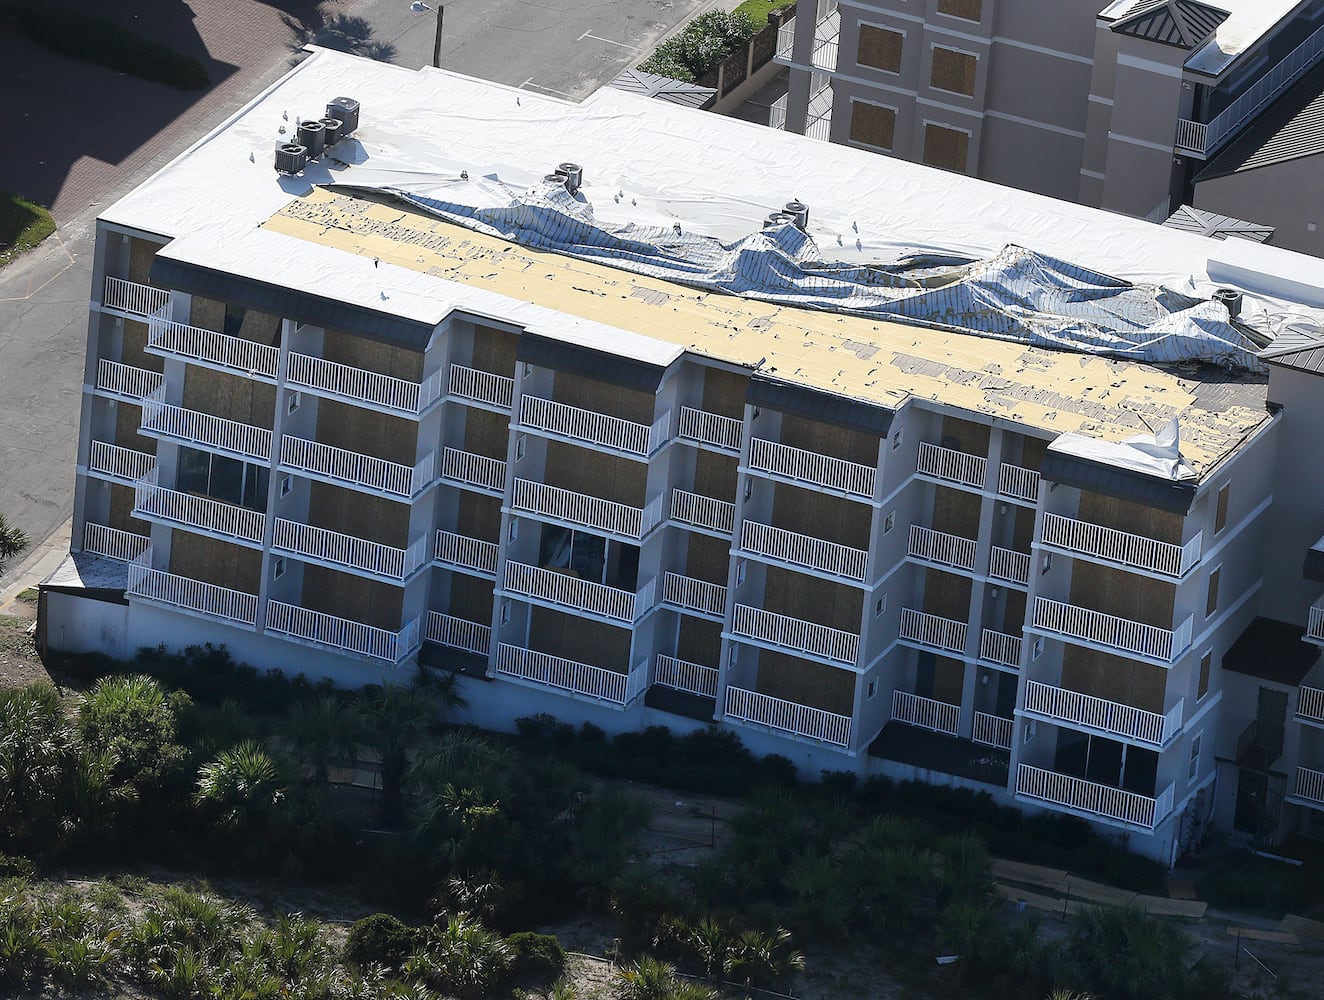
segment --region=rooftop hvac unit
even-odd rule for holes
[[[359,124],[360,110],[360,104],[358,100],[348,97],[336,97],[326,105],[326,117],[339,120],[342,124],[340,134],[341,138],[351,136],[357,129]]]
[[[796,199],[787,203],[784,207],[783,213],[792,217],[797,228],[803,231],[807,230],[809,211],[808,207]]]
[[[306,147],[297,143],[285,143],[276,145],[275,152],[275,168],[278,173],[289,175],[294,175],[300,173],[308,163],[308,153]]]
[[[320,120],[324,130],[325,146],[329,147],[334,145],[338,141],[341,136],[342,124],[340,120],[333,118],[324,118]]]
[[[766,229],[790,223],[794,223],[794,217],[784,212],[773,212],[768,215],[763,224],[763,228]]]
[[[1243,302],[1243,293],[1233,288],[1222,287],[1215,290],[1213,294],[1213,300],[1222,304],[1227,308],[1230,319],[1237,319],[1241,313]]]
[[[318,159],[324,150],[325,142],[325,131],[321,121],[309,120],[300,123],[298,127],[298,139],[307,149],[309,159],[314,160]]]
[[[576,194],[582,183],[582,167],[578,164],[568,162],[559,164],[556,172],[565,176],[565,182],[568,192],[572,195]]]

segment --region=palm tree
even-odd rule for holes
[[[67,816],[68,808],[65,792],[78,755],[78,743],[75,732],[66,722],[61,711],[59,692],[52,685],[42,682],[0,695],[0,828],[10,840],[26,847],[58,844],[60,828]]]
[[[244,854],[250,861],[261,862],[272,856],[282,807],[286,800],[285,782],[271,756],[258,743],[246,742],[220,754],[200,770],[194,799],[197,805],[214,815],[219,843],[245,847]]]
[[[283,726],[284,734],[291,744],[293,755],[305,773],[310,772],[319,785],[327,784],[330,766],[353,758],[358,742],[358,717],[348,709],[342,699],[332,693],[326,693],[314,699],[296,702],[291,708]]]
[[[426,949],[410,959],[405,968],[406,974],[422,979],[433,988],[465,1000],[476,1000],[489,995],[508,975],[512,958],[511,950],[501,936],[489,930],[467,913],[448,918],[446,924],[432,927]]]
[[[29,540],[26,532],[9,522],[4,515],[0,513],[0,565],[20,552],[27,547]]]
[[[382,798],[380,820],[383,826],[397,826],[403,817],[403,785],[411,754],[424,740],[437,720],[440,709],[447,706],[437,698],[432,689],[388,684],[367,689],[356,707],[364,742],[377,751],[381,759]],[[452,688],[453,698],[459,698],[458,693]]]

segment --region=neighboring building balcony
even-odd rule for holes
[[[270,461],[273,432],[264,428],[165,403],[159,398],[164,389],[142,401],[140,431],[145,435],[210,450],[243,460],[255,460],[266,464]]]
[[[386,580],[395,583],[404,582],[428,562],[426,535],[407,548],[398,548],[369,541],[330,530],[278,517],[275,523],[272,550],[301,559]]]
[[[504,496],[507,467],[506,462],[452,448],[446,447],[443,452],[441,471],[442,480],[460,487],[493,496]]]
[[[973,716],[972,741],[976,743],[995,747],[1004,750],[1011,750],[1014,732],[1014,724],[1013,720],[976,711]]]
[[[859,634],[740,604],[734,608],[733,635],[778,649],[821,658],[839,665],[854,666],[859,658]]]
[[[946,484],[953,484],[980,490],[984,488],[987,470],[987,458],[962,452],[921,441],[918,447],[916,473],[922,477]]]
[[[540,431],[558,439],[595,446],[632,457],[645,458],[657,451],[669,437],[670,411],[658,418],[651,426],[534,396],[522,396],[520,402],[520,426],[527,430]]]
[[[505,591],[560,609],[571,609],[599,616],[615,623],[632,624],[652,609],[656,582],[651,578],[636,593],[581,579],[563,572],[545,569],[508,560],[505,564]]]
[[[277,601],[268,601],[266,631],[281,634],[338,650],[396,664],[415,650],[420,643],[420,615],[395,632]]]
[[[1296,714],[1297,719],[1308,724],[1324,727],[1324,689],[1316,688],[1302,685],[1298,690]]]
[[[668,606],[703,617],[719,621],[724,619],[727,594],[727,587],[671,572],[667,572],[664,577],[662,601]]]
[[[968,631],[967,623],[930,614],[904,607],[901,612],[899,628],[899,638],[903,643],[958,656],[964,655]]]
[[[787,109],[789,94],[783,94],[774,101],[770,108],[769,124],[770,128],[778,130],[786,130]],[[785,25],[779,31],[779,44],[781,40],[781,32],[787,29]]]
[[[1014,669],[1019,668],[1023,642],[1021,637],[985,628],[981,632],[979,654],[979,660]]]
[[[1125,570],[1139,570],[1176,579],[1182,578],[1200,561],[1203,533],[1198,533],[1183,546],[1051,513],[1045,513],[1042,525],[1041,546],[1073,556],[1088,556],[1106,564]]]
[[[748,468],[776,479],[803,486],[807,484],[827,489],[854,499],[873,500],[876,471],[873,467],[823,455],[760,438],[753,438],[751,443]]]
[[[909,556],[927,563],[973,572],[976,560],[977,541],[912,524],[910,530],[907,552]]]
[[[1037,505],[1040,485],[1040,473],[1007,463],[1001,463],[998,472],[998,492],[1001,496]]]
[[[253,627],[256,621],[258,600],[257,596],[151,568],[151,548],[129,564],[126,594],[233,623]]]
[[[719,671],[715,668],[693,663],[663,654],[658,654],[655,667],[654,684],[704,697],[715,698],[718,690]]]
[[[548,654],[503,643],[498,646],[496,670],[499,675],[622,707],[629,705],[642,693],[646,685],[647,669],[641,665],[626,674]]]
[[[892,716],[893,720],[950,736],[957,736],[959,732],[960,706],[946,703],[929,698],[897,690],[893,692]]]
[[[1304,636],[1305,640],[1324,647],[1324,598],[1321,598],[1310,608],[1306,631]]]
[[[170,291],[127,280],[108,276],[105,282],[102,304],[104,308],[111,309],[137,316],[150,317],[162,312],[170,305]]]
[[[1027,587],[1029,579],[1031,566],[1031,558],[1029,554],[996,546],[991,547],[988,577],[993,580],[1021,587]]]
[[[1089,818],[1109,820],[1128,827],[1137,827],[1151,831],[1163,822],[1172,810],[1174,801],[1174,788],[1171,784],[1155,798],[1021,763],[1017,768],[1016,796]]]
[[[133,511],[136,516],[175,527],[198,531],[252,547],[262,547],[265,522],[265,513],[200,496],[184,493],[158,486],[150,475],[135,485],[135,502]]]
[[[830,141],[832,112],[835,97],[829,72],[812,72],[811,77],[811,91],[807,106],[805,136],[820,141]]]
[[[852,718],[737,687],[727,687],[723,714],[725,720],[763,727],[775,731],[844,748],[850,745]]]
[[[490,653],[492,633],[490,626],[470,621],[431,610],[428,614],[425,638],[429,641],[451,648],[486,657]]]
[[[564,523],[571,526],[588,528],[633,541],[639,541],[662,520],[662,495],[657,497],[642,509],[527,480],[517,479],[514,484],[512,506],[514,510]]]
[[[514,379],[452,363],[449,375],[448,392],[450,397],[458,401],[474,404],[501,412],[509,412],[513,403]]]
[[[281,438],[280,460],[282,468],[337,485],[384,494],[393,499],[409,499],[422,492],[432,482],[435,472],[435,453],[431,452],[413,467],[327,445],[316,441],[286,435]]]
[[[689,407],[683,405],[680,410],[678,437],[683,440],[730,454],[740,454],[743,437],[743,421]]]
[[[740,541],[742,551],[791,567],[814,570],[856,582],[864,582],[867,574],[868,552],[753,521],[742,521]]]
[[[670,519],[674,522],[715,534],[728,540],[734,531],[735,504],[674,488],[671,495]]]
[[[159,373],[103,359],[99,359],[97,365],[97,375],[95,387],[98,394],[141,404],[143,400],[155,393],[163,386],[163,376]]]
[[[84,539],[82,551],[121,562],[132,562],[142,556],[150,546],[150,537],[90,522],[85,525]]]
[[[1291,792],[1288,797],[1289,801],[1314,809],[1324,810],[1324,771],[1298,766],[1295,772]]]
[[[146,347],[149,353],[197,364],[228,373],[272,383],[276,381],[279,362],[279,348],[161,318],[157,318],[150,322]]]
[[[100,477],[130,485],[150,475],[156,468],[156,456],[100,441],[92,440],[90,444],[87,471]]]
[[[830,72],[837,70],[840,28],[840,14],[834,4],[830,10],[819,18],[815,25],[813,48],[811,54],[811,64],[816,68]],[[775,60],[782,65],[793,65],[793,56],[795,23],[793,19],[779,27]]]
[[[438,530],[436,534],[433,558],[435,562],[447,568],[481,576],[491,580],[496,580],[499,552],[499,546],[495,543],[477,539],[453,532]]]
[[[439,370],[419,383],[390,376],[298,353],[288,355],[286,378],[287,384],[309,392],[351,404],[410,417],[417,417],[442,396],[443,372]]]
[[[1192,643],[1193,617],[1189,617],[1174,631],[1039,597],[1035,601],[1033,623],[1035,628],[1062,640],[1146,658],[1166,666],[1175,661]]]
[[[1164,715],[1146,711],[1124,704],[1035,681],[1026,682],[1023,714],[1059,725],[1064,725],[1094,733],[1133,741],[1158,749],[1167,745],[1178,734],[1182,725],[1184,702],[1180,701]]]

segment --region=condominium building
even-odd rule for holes
[[[239,660],[354,685],[411,678],[418,662],[461,673],[471,720],[500,729],[535,711],[608,728],[731,726],[756,752],[785,754],[806,774],[845,769],[980,788],[1011,804],[1077,814],[1165,861],[1252,804],[1242,771],[1294,780],[1267,836],[1317,828],[1324,809],[1317,675],[1256,677],[1255,655],[1226,658],[1256,630],[1278,630],[1300,663],[1314,663],[1324,615],[1311,610],[1324,516],[1308,437],[1320,418],[1316,340],[1324,289],[1317,261],[1243,241],[1223,242],[606,89],[579,105],[432,70],[416,72],[319,51],[98,219],[71,558],[42,591],[41,638],[47,648],[129,655],[140,645],[224,644]],[[1268,763],[1236,752],[1263,686],[1265,728],[1303,726]],[[1239,288],[1230,305],[1208,300],[1217,284]]]
[[[1192,204],[1192,183],[1205,165],[1254,126],[1268,107],[1324,58],[1324,1],[1297,0],[1118,0],[1105,6],[1069,0],[798,0],[795,18],[781,29],[777,59],[791,69],[788,96],[773,112],[773,124],[806,135],[863,148],[1032,191],[1161,221],[1182,204]],[[1284,208],[1287,217],[1292,196],[1270,186],[1260,197]],[[1299,250],[1308,235],[1291,227],[1285,246]],[[1222,207],[1210,187],[1211,210],[1234,216],[1239,208]]]

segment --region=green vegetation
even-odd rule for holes
[[[771,12],[784,8],[793,8],[794,4],[784,0],[745,0],[734,9],[735,14],[742,14],[749,18],[756,31],[761,30],[767,25]]]
[[[688,82],[694,82],[723,61],[757,30],[755,23],[748,14],[740,10],[730,13],[720,10],[714,10],[700,15],[688,23],[680,32],[663,42],[648,59],[639,66],[640,70]]]
[[[204,90],[210,82],[205,69],[198,60],[135,33],[112,20],[33,2],[11,2],[0,13],[10,19],[34,41],[61,54],[145,79],[185,90]]]
[[[10,192],[0,190],[0,268],[23,253],[35,247],[54,232],[56,228],[54,221],[46,209]],[[4,516],[0,514],[0,563],[6,556],[6,534],[11,531],[17,531],[6,524]],[[26,544],[25,538],[19,548]]]

